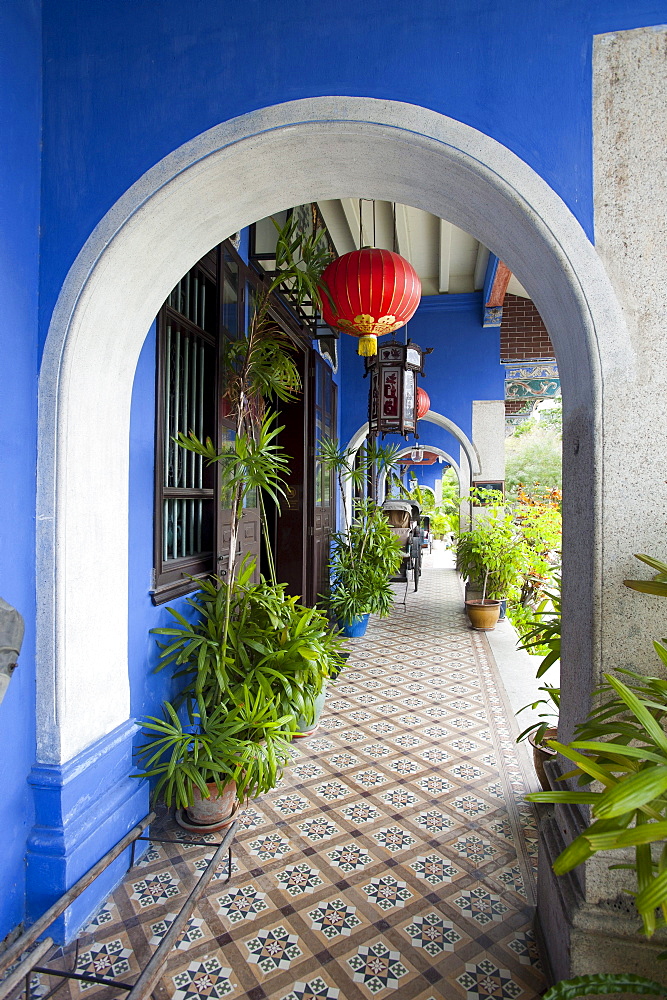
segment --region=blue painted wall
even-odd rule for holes
[[[33,821],[32,795],[26,781],[35,753],[35,625],[34,544],[36,434],[37,321],[41,95],[40,71],[41,51],[39,3],[26,0],[6,0],[0,6],[0,120],[3,124],[0,151],[0,295],[4,314],[0,329],[0,558],[0,595],[23,614],[27,628],[19,662],[0,710],[0,757],[4,762],[0,803],[0,823],[3,845],[0,854],[0,940],[23,919],[25,839]]]
[[[464,122],[498,139],[538,171],[555,188],[592,235],[591,154],[591,48],[593,32],[665,21],[665,4],[656,0],[552,0],[548,3],[531,0],[422,0],[410,6],[385,0],[339,0],[327,11],[307,0],[274,5],[258,0],[224,5],[204,0],[160,0],[44,0],[44,171],[42,289],[41,316],[44,330],[66,272],[94,225],[137,178],[174,148],[216,124],[259,107],[308,96],[344,94],[387,98],[425,106]]]
[[[154,606],[150,594],[152,584],[153,548],[154,459],[156,327],[154,323],[146,338],[137,366],[133,388],[130,431],[130,488],[128,626],[128,660],[130,675],[131,716],[138,718],[148,715],[161,715],[162,701],[173,699],[178,687],[172,680],[172,667],[156,673],[155,669],[159,662],[159,649],[150,629],[173,624],[166,605]],[[169,603],[185,615],[188,610],[184,597]]]
[[[32,805],[25,779],[34,757],[34,552],[37,320],[43,340],[59,289],[70,266],[95,224],[137,178],[173,149],[214,124],[256,108],[300,97],[335,94],[370,96],[418,103],[467,123],[498,139],[534,167],[566,201],[588,232],[592,234],[590,88],[591,45],[593,33],[667,21],[665,0],[556,0],[546,3],[528,0],[421,0],[410,8],[395,2],[340,0],[326,14],[309,0],[271,6],[260,0],[228,5],[196,0],[44,0],[6,0],[0,7],[0,98],[4,140],[0,149],[0,291],[5,312],[0,337],[0,593],[25,615],[27,628],[20,666],[0,710],[0,752],[13,763],[3,781],[0,938],[21,918],[23,847],[32,819]],[[164,620],[164,609],[153,609],[148,597],[152,531],[152,396],[138,390],[152,383],[152,349],[150,336],[139,364],[132,419],[130,653],[134,712],[150,711],[168,690],[168,679],[150,674],[155,655],[148,629]],[[424,385],[438,410],[468,429],[462,377],[474,386],[472,398],[501,398],[492,364],[480,360],[465,337],[456,350],[425,307],[410,326],[413,338],[436,347]],[[343,337],[341,422],[358,426],[365,418],[365,388],[351,341]],[[470,337],[484,337],[484,352],[494,334],[470,329]]]
[[[472,438],[472,400],[496,400],[504,398],[504,368],[499,361],[499,330],[481,328],[482,298],[480,293],[465,295],[425,296],[408,327],[408,336],[423,349],[431,347],[434,351],[424,359],[425,377],[417,380],[429,395],[432,409],[453,421],[468,437]],[[367,419],[368,379],[364,379],[364,361],[356,355],[357,340],[342,333],[339,343],[344,365],[343,390],[345,397],[341,428],[341,438],[346,444]],[[419,424],[420,444],[440,447],[459,462],[460,444],[451,434],[432,423],[422,420]],[[405,440],[396,434],[385,437],[385,443],[406,446]],[[405,334],[403,328],[396,333],[396,338],[403,341]]]

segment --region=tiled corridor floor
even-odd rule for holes
[[[279,787],[246,809],[235,844],[231,882],[224,884],[224,869],[214,878],[171,957],[155,996],[180,1000],[198,997],[284,1000],[396,998],[414,1000],[479,1000],[487,998],[532,1000],[545,988],[531,932],[536,841],[533,813],[522,800],[529,772],[517,747],[485,636],[468,629],[455,571],[427,563],[419,594],[408,593],[407,610],[398,604],[390,619],[371,622],[366,638],[352,641],[349,667],[331,689],[320,732],[295,746],[293,765]],[[133,982],[213,852],[184,845],[154,845],[86,930],[80,945],[79,968]],[[97,995],[96,1000],[114,994],[108,988],[70,982],[56,996]]]

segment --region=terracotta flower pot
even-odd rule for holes
[[[532,734],[527,737],[533,749],[533,760],[536,773],[541,786],[544,791],[549,791],[551,787],[545,772],[545,763],[556,755],[556,750],[546,746],[542,742],[536,743]],[[543,740],[553,740],[557,738],[557,727],[550,727],[544,731]]]
[[[485,600],[466,600],[465,605],[467,614],[473,629],[480,630],[494,630],[499,618],[501,601],[496,600],[487,599]]]
[[[193,794],[193,803],[185,812],[183,826],[190,825],[194,827],[203,827],[219,829],[232,822],[238,807],[238,803],[236,795],[236,782],[228,781],[223,787],[220,795],[214,782],[207,784],[210,795],[208,799],[201,796],[199,790],[195,788]]]

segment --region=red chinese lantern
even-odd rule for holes
[[[323,286],[322,303],[323,318],[327,324],[359,338],[358,354],[365,356],[377,355],[377,337],[391,333],[407,323],[418,307],[421,295],[421,282],[416,272],[407,260],[392,251],[366,247],[337,258],[324,271],[321,280]]]
[[[423,388],[419,387],[417,389],[417,418],[420,419],[424,417],[428,412],[430,408],[430,397]]]

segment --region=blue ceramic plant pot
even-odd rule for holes
[[[345,636],[351,638],[357,638],[365,635],[370,615],[369,613],[355,618],[350,622],[339,622],[340,629]]]

